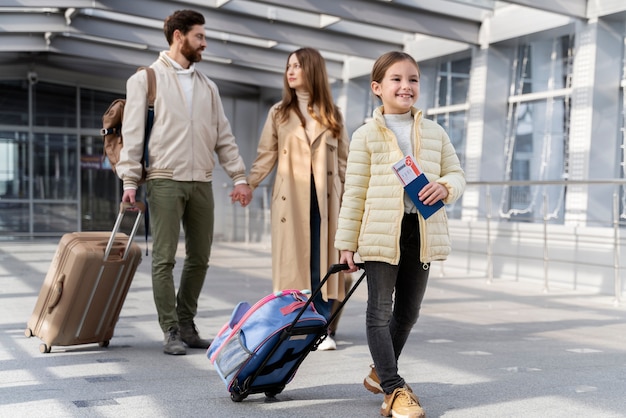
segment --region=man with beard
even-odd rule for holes
[[[212,341],[200,338],[194,321],[197,311],[198,300],[207,272],[213,235],[214,207],[212,177],[215,161],[213,154],[217,153],[219,163],[234,182],[233,193],[240,194],[250,192],[245,177],[245,166],[228,121],[215,83],[197,70],[194,63],[201,61],[206,42],[203,15],[191,10],[179,10],[164,20],[164,32],[169,46],[152,65],[156,78],[156,96],[154,106],[154,122],[149,140],[146,184],[153,244],[152,253],[152,278],[153,292],[159,323],[164,333],[163,351],[167,354],[178,355],[186,354],[186,347],[206,349]],[[147,104],[147,71],[139,71],[128,79],[123,128],[124,143],[116,170],[123,183],[123,201],[134,203],[143,163],[143,146]],[[181,223],[185,234],[185,257],[178,292],[175,287],[173,273]]]

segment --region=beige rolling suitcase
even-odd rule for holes
[[[34,309],[25,331],[27,337],[38,336],[43,342],[40,346],[41,353],[50,353],[52,346],[66,346],[93,343],[97,343],[102,347],[108,346],[133,277],[141,260],[141,249],[133,240],[138,228],[145,207],[140,203],[132,205],[123,202],[112,232],[77,232],[65,234],[61,239],[41,289]],[[124,216],[129,216],[133,211],[136,217],[129,235],[119,232]]]

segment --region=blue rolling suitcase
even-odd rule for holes
[[[269,399],[282,392],[284,388],[292,379],[301,363],[311,351],[316,350],[318,346],[327,336],[328,326],[335,319],[365,276],[365,272],[348,292],[339,307],[328,321],[314,309],[312,301],[332,274],[348,269],[346,264],[336,264],[331,266],[328,272],[310,297],[299,290],[285,290],[268,295],[260,300],[252,306],[246,302],[240,302],[234,309],[230,319],[218,333],[207,352],[207,356],[224,382],[233,402],[242,402],[249,394],[264,393]]]

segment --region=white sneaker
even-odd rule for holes
[[[322,343],[318,346],[317,350],[323,351],[336,350],[336,343],[334,339],[329,335],[322,341]]]

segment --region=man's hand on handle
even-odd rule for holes
[[[136,200],[136,189],[125,189],[122,198],[122,202],[128,202],[132,204],[135,204]]]

